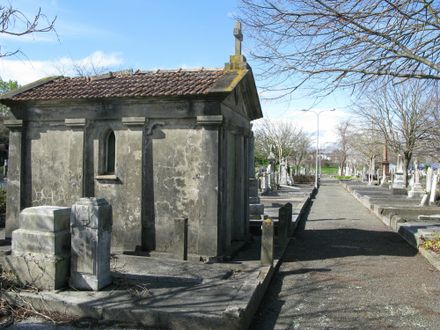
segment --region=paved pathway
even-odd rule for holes
[[[311,208],[305,231],[290,244],[285,260],[273,282],[250,329],[289,329],[352,328],[373,329],[393,328],[406,329],[440,329],[440,273],[436,270],[398,235],[390,231],[336,182],[324,181]]]

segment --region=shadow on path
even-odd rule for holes
[[[284,261],[292,261],[315,260],[355,256],[379,256],[383,255],[396,256],[413,256],[417,254],[417,250],[408,245],[398,234],[386,231],[380,231],[364,230],[348,228],[343,228],[339,229],[315,229],[303,231],[299,235],[299,241],[296,241],[294,245],[290,246]]]

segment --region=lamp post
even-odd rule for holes
[[[319,148],[319,117],[323,112],[330,111],[334,111],[337,109],[329,109],[317,111],[308,109],[303,109],[300,111],[306,112],[310,112],[315,114],[317,119],[316,141],[316,154],[315,175],[315,188],[318,188],[320,172],[320,166],[319,155],[320,157]]]

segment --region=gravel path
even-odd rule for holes
[[[391,328],[408,329],[440,329],[440,273],[436,270],[398,235],[387,229],[374,215],[369,212],[336,182],[323,181],[309,214],[305,231],[290,244],[284,261],[268,292],[250,329],[314,329],[331,328],[346,329],[350,328],[375,329]]]

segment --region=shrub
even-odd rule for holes
[[[437,235],[436,237],[429,239],[421,238],[422,242],[421,247],[427,250],[430,250],[437,253],[440,253],[440,235]]]

